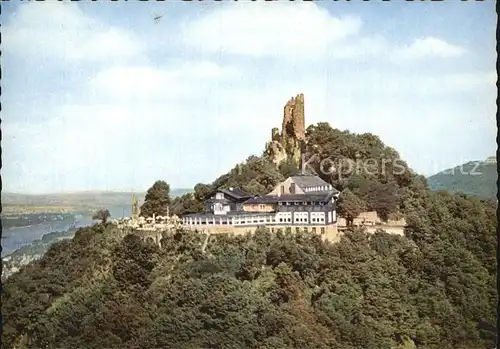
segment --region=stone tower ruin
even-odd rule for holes
[[[266,144],[265,154],[271,161],[277,165],[283,162],[288,161],[293,163],[299,168],[301,164],[301,158],[305,142],[305,126],[304,103],[304,94],[299,94],[295,97],[293,97],[285,104],[281,132],[276,128],[272,128],[271,141]]]

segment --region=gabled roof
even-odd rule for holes
[[[300,175],[298,176],[292,176],[291,178],[295,184],[296,183],[302,189],[304,189],[308,187],[327,186],[332,186],[318,176],[306,175]]]
[[[225,188],[217,190],[225,194],[238,200],[245,199],[253,197],[254,196],[240,189],[230,187],[232,188]]]

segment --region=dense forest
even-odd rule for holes
[[[30,264],[6,280],[2,295],[3,328],[2,343],[5,348],[228,348],[284,349],[288,348],[389,349],[490,349],[496,346],[497,273],[496,268],[496,202],[458,194],[430,191],[424,178],[411,172],[395,151],[370,134],[358,135],[334,129],[323,123],[307,128],[307,153],[339,159],[363,159],[390,160],[387,171],[335,172],[320,175],[345,194],[339,208],[347,217],[360,209],[375,209],[383,215],[403,214],[407,222],[405,236],[389,235],[381,230],[371,236],[355,228],[348,230],[339,243],[332,244],[313,234],[270,233],[264,227],[253,235],[240,236],[212,235],[204,254],[201,247],[204,236],[183,230],[164,235],[161,247],[132,235],[122,236],[113,224],[101,223],[77,231],[74,238],[54,244],[42,259]],[[169,185],[161,181],[153,185],[141,210],[147,213],[168,202],[177,213],[201,210],[203,200],[220,187],[235,186],[256,194],[263,194],[285,177],[298,171],[289,163],[276,168],[264,157],[252,157],[209,185],[198,184],[194,193],[177,198],[168,197]],[[405,171],[394,171],[391,167],[396,165]]]
[[[113,226],[100,224],[79,230],[72,241],[61,241],[52,246],[42,260],[31,264],[7,280],[2,296],[3,324],[3,344],[5,348],[288,348],[383,348],[490,349],[495,346],[497,293],[496,286],[496,221],[494,204],[463,196],[443,193],[427,193],[424,201],[412,207],[406,237],[377,233],[369,238],[361,231],[348,232],[339,244],[330,244],[311,234],[272,234],[263,230],[252,236],[218,236],[211,240],[205,253],[201,253],[202,236],[182,231],[164,237],[161,248],[131,235],[121,238]]]

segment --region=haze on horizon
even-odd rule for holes
[[[280,127],[284,103],[296,93],[305,93],[306,125],[324,121],[339,129],[378,135],[384,143],[396,149],[411,168],[426,176],[469,161],[486,159],[496,151],[496,40],[495,36],[496,16],[494,2],[392,3],[361,2],[253,3],[172,3],[103,3],[17,2],[2,4],[3,15],[2,178],[4,192],[27,193],[50,193],[94,190],[121,191],[144,191],[157,180],[165,180],[174,188],[191,188],[198,182],[209,183],[251,155],[260,155],[273,127]]]

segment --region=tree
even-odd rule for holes
[[[104,224],[106,224],[111,215],[108,209],[102,209],[98,211],[92,216],[93,221],[94,220],[99,220]]]
[[[264,195],[267,193],[267,189],[254,178],[246,185],[243,188],[245,191],[253,195]]]
[[[194,190],[194,198],[199,201],[202,202],[207,199],[209,198],[212,193],[212,189],[210,185],[202,184],[203,183],[199,183],[195,185]]]
[[[345,218],[347,222],[347,225],[352,225],[354,219],[362,212],[366,209],[365,203],[348,189],[345,189],[341,194],[339,198],[338,204],[338,208],[339,214]]]
[[[375,210],[384,221],[388,220],[389,214],[396,212],[398,208],[399,204],[400,198],[397,185],[393,181],[388,183],[372,183],[366,195],[366,199],[369,205],[370,209]]]
[[[180,216],[191,213],[203,212],[205,208],[203,201],[200,201],[195,198],[193,193],[189,193],[181,196],[177,197],[172,200],[172,208],[171,213]]]
[[[149,188],[146,194],[144,203],[141,207],[141,216],[148,217],[152,217],[153,214],[160,215],[168,215],[169,206],[171,202],[170,197],[170,186],[164,181],[159,180],[155,182],[151,188]]]

